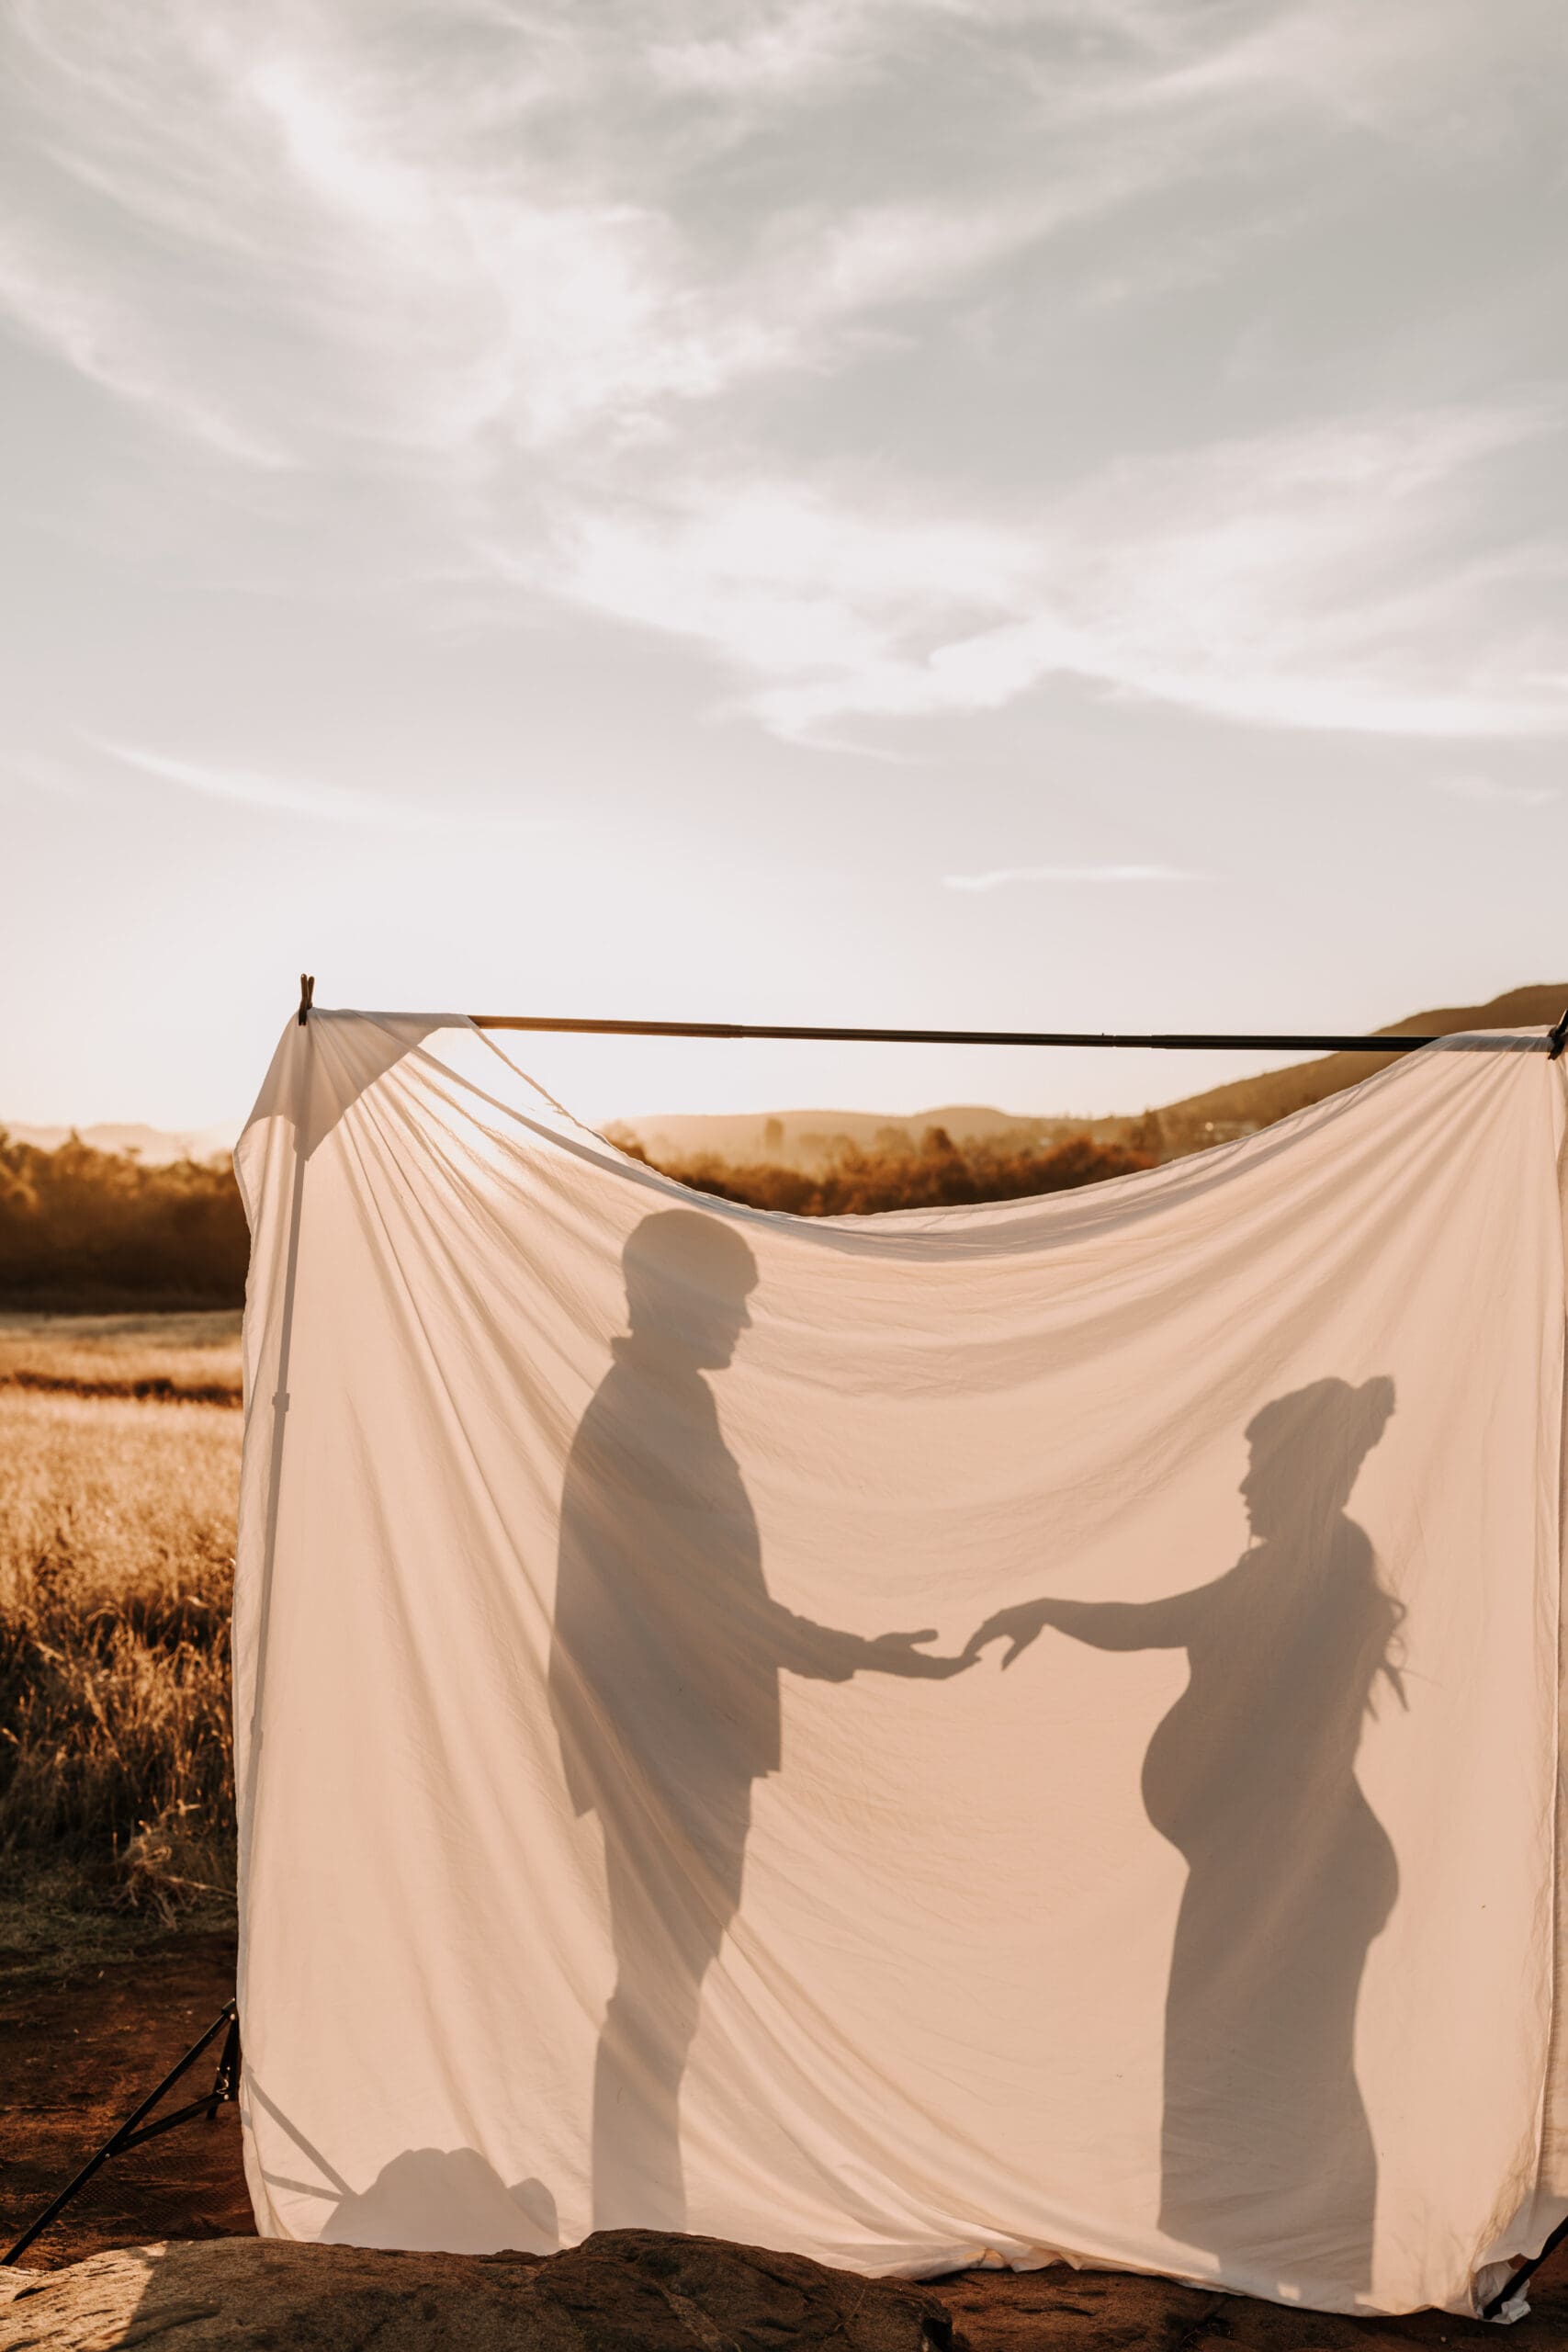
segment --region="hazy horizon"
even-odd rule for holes
[[[592,1125],[633,1127],[659,1121],[711,1117],[757,1120],[818,1118],[825,1120],[879,1117],[892,1125],[908,1124],[950,1109],[987,1110],[1025,1122],[1036,1119],[1095,1120],[1134,1114],[1150,1105],[1136,1104],[1131,1113],[1092,1108],[1077,1102],[1025,1104],[955,1095],[942,1102],[910,1102],[893,1106],[848,1101],[837,1103],[735,1101],[716,1111],[684,1111],[661,1102],[646,1104],[639,1112],[624,1114],[612,1110],[594,1114]],[[151,1122],[115,1116],[42,1121],[0,1114],[0,1128],[26,1141],[39,1136],[62,1136],[72,1129],[86,1137],[107,1131],[142,1130],[161,1137],[187,1139],[226,1149],[237,1138],[244,1118],[156,1126]],[[1312,1057],[1250,1057],[1265,1068],[1281,1068]],[[1228,1067],[1232,1057],[1226,1057],[1226,1074],[1240,1077],[1250,1071]],[[565,1106],[586,1118],[579,1105]]]
[[[1082,1123],[1086,1125],[1170,1106],[1233,1081],[1312,1064],[1320,1055],[1151,1049],[1025,1048],[1007,1049],[1010,1062],[1066,1071],[1086,1059],[1149,1074],[1151,1082],[1142,1100],[1094,1105],[1072,1098],[1026,1102],[960,1093],[924,1102],[820,1102],[750,1099],[744,1086],[719,1108],[696,1110],[660,1101],[629,1113],[578,1101],[566,1106],[593,1126],[633,1129],[644,1142],[660,1137],[661,1124],[677,1150],[691,1147],[674,1132],[703,1122],[735,1125],[779,1120],[823,1125],[874,1120],[919,1130],[923,1122],[979,1111],[1021,1122]],[[242,1118],[160,1128],[130,1118],[42,1122],[0,1117],[0,1127],[25,1142],[53,1144],[69,1127],[108,1148],[124,1149],[134,1134],[139,1150],[181,1138],[201,1158],[231,1147],[243,1123]],[[671,1040],[584,1041],[529,1034],[521,1042],[570,1055],[572,1045],[586,1041],[657,1051]],[[761,1057],[779,1052],[810,1060],[818,1048],[705,1041],[728,1054]],[[1533,982],[1523,989],[1549,998],[1551,1012],[1568,1012],[1568,985]],[[1445,1011],[1445,1007],[1407,1008],[1396,1020]],[[675,1046],[689,1057],[701,1057],[702,1043]],[[526,1054],[533,1076],[540,1077],[539,1057]],[[496,1040],[503,1053],[515,1040],[501,1034]],[[1163,1069],[1168,1083],[1153,1083]],[[1192,1082],[1177,1082],[1183,1072]]]
[[[1243,3],[1239,0],[794,0],[417,5],[378,19],[340,0],[158,0],[58,12],[19,0],[0,14],[0,330],[8,675],[0,718],[7,997],[0,1107],[25,1124],[237,1125],[310,967],[323,1004],[917,1026],[1354,1030],[1493,995],[1558,968],[1568,697],[1561,153],[1568,22],[1547,0]],[[525,1039],[513,1057],[588,1120],[811,1103],[995,1102],[1037,1114],[1131,1112],[1277,1060]]]

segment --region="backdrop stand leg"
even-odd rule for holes
[[[240,2036],[236,2004],[231,2000],[196,2042],[0,2258],[0,2267],[14,2265],[112,2156],[125,2152],[198,2115],[212,2120],[220,2105],[237,2098],[240,2058]],[[226,2027],[226,2031],[211,2091],[150,2124],[144,2120]]]
[[[1540,2267],[1568,2235],[1568,2218],[1564,2218],[1549,2235],[1536,2256],[1519,2266],[1483,2308],[1481,2315],[1483,2320],[1495,2320],[1508,2302],[1514,2298]]]

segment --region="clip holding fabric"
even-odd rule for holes
[[[300,1000],[298,1016],[299,1024],[304,1027],[307,1023],[307,1017],[313,1002],[314,977],[301,973],[300,978]]]
[[[1549,1057],[1554,1060],[1561,1057],[1568,1042],[1568,1008],[1549,1035]]]

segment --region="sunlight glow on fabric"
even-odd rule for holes
[[[246,1427],[235,1623],[246,2173],[263,2233],[375,2245],[547,2252],[604,2226],[692,2229],[877,2274],[1066,2259],[1150,2269],[1327,2310],[1472,2309],[1568,2209],[1564,2088],[1549,2048],[1556,1987],[1564,1081],[1536,1032],[1449,1041],[1241,1143],[1072,1194],[861,1218],[799,1220],[694,1194],[580,1126],[462,1019],[319,1012],[288,1025],[236,1158],[254,1238],[245,1329]]]

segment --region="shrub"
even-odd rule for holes
[[[823,1169],[807,1170],[764,1163],[737,1166],[710,1155],[662,1162],[663,1172],[714,1196],[803,1216],[867,1215],[887,1210],[931,1207],[1010,1199],[1071,1189],[1145,1169],[1153,1164],[1149,1154],[1081,1136],[1047,1148],[973,1144],[961,1148],[940,1127],[928,1128],[919,1146],[868,1151],[844,1144]]]
[[[249,1238],[232,1169],[225,1163],[176,1162],[166,1166],[145,1165],[134,1156],[100,1152],[73,1137],[51,1152],[12,1140],[0,1129],[0,1297],[17,1304],[102,1307],[147,1304],[233,1306],[243,1303]]]

